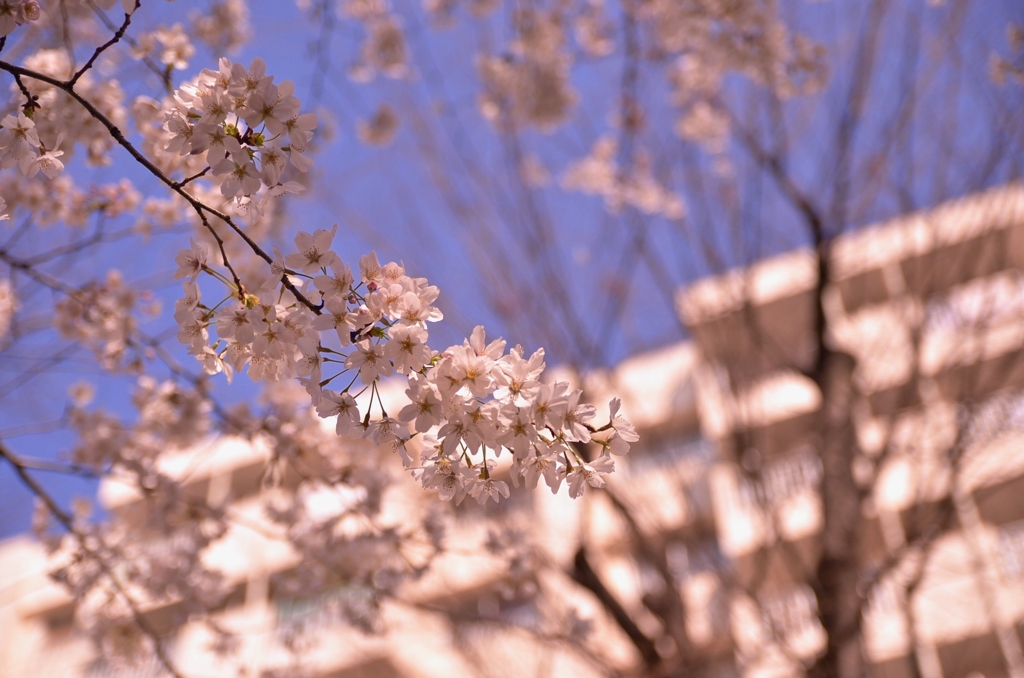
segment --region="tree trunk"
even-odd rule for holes
[[[858,447],[851,416],[853,357],[823,349],[826,353],[823,357],[819,384],[823,394],[821,456],[823,474],[821,488],[824,511],[824,525],[821,557],[818,565],[814,587],[818,602],[820,620],[828,636],[827,648],[807,673],[814,678],[858,678],[863,674],[859,635],[861,602],[858,591],[859,564],[857,544],[860,521],[860,494],[853,477],[851,467]]]

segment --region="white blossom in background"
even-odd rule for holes
[[[408,71],[408,50],[403,29],[399,18],[389,10],[388,3],[381,0],[347,0],[340,4],[340,12],[342,16],[362,24],[365,34],[359,59],[349,67],[349,77],[356,82],[370,82],[379,74],[396,79],[404,78]]]
[[[670,219],[681,219],[686,212],[682,198],[667,188],[653,176],[648,156],[640,149],[635,150],[633,161],[628,170],[621,172],[616,159],[618,146],[615,140],[608,136],[597,140],[591,150],[591,154],[571,165],[562,176],[561,185],[566,190],[576,190],[589,194],[603,197],[606,207],[613,213],[617,213],[626,205],[633,207],[646,214],[661,215]]]
[[[102,8],[108,10],[114,8],[117,4],[126,14],[131,14],[134,12],[136,3],[135,0],[96,0],[96,4]]]
[[[249,39],[251,32],[248,6],[245,0],[218,0],[209,3],[205,11],[193,10],[189,12],[189,22],[193,35],[212,49],[217,54],[229,54],[235,52]]]
[[[613,52],[615,47],[614,37],[615,27],[606,13],[603,0],[588,0],[574,22],[573,26],[576,39],[581,48],[591,57],[604,57]]]
[[[103,366],[109,369],[115,369],[125,365],[137,325],[136,313],[137,293],[125,284],[120,271],[110,270],[102,282],[93,282],[58,303],[55,310],[54,324],[62,336],[92,349]]]
[[[18,309],[18,301],[10,280],[3,277],[0,281],[0,342],[2,342],[10,330],[13,318],[15,313]]]
[[[1006,27],[1006,37],[1011,57],[1005,58],[996,53],[990,54],[989,69],[991,78],[997,85],[1004,85],[1009,81],[1013,81],[1019,84],[1024,84],[1024,26],[1013,24]]]
[[[168,27],[163,26],[155,30],[141,35],[137,40],[137,44],[131,51],[133,58],[140,59],[149,56],[155,57],[160,63],[178,70],[183,70],[187,68],[189,61],[195,54],[195,49],[186,33],[182,24],[178,23]]]
[[[94,167],[110,164],[109,155],[116,143],[102,124],[64,92],[47,83],[25,78],[25,86],[36,102],[31,118],[40,144],[40,153],[61,147],[65,155],[63,162],[69,162],[81,148],[86,153],[86,162]],[[124,93],[117,79],[100,77],[91,70],[85,72],[76,83],[75,90],[84,98],[94,103],[97,109],[119,128],[125,127],[128,121],[127,112],[124,107]],[[64,49],[40,49],[24,58],[24,67],[61,79],[70,79],[74,73],[73,65]],[[17,107],[23,111],[28,102],[16,84],[11,83],[11,92]],[[59,136],[64,138],[64,144],[56,143]]]
[[[399,127],[399,119],[394,109],[386,104],[381,104],[368,120],[359,122],[357,128],[357,136],[364,144],[383,146],[391,143]]]
[[[570,83],[569,77],[572,60],[566,43],[565,32],[559,13],[552,11],[547,13],[532,9],[518,9],[515,15],[516,37],[509,46],[510,55],[479,55],[476,63],[483,90],[478,99],[481,114],[499,130],[513,129],[522,125],[530,125],[549,133],[567,120],[577,100],[577,96]]]

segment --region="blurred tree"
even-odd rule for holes
[[[722,461],[735,464],[753,487],[764,486],[770,444],[787,454],[809,440],[821,466],[823,525],[807,557],[790,561],[790,578],[809,584],[828,641],[807,670],[814,675],[859,675],[862,671],[861,614],[883,572],[917,558],[917,579],[928,561],[920,553],[964,519],[953,488],[937,492],[938,510],[909,519],[900,553],[882,561],[863,546],[884,472],[909,444],[890,435],[931,436],[925,423],[907,424],[912,412],[948,405],[943,419],[957,424],[933,453],[947,472],[958,474],[969,436],[996,438],[1013,417],[974,421],[990,393],[1019,386],[1017,353],[1004,356],[993,379],[951,365],[978,365],[994,329],[1015,315],[999,284],[976,282],[997,271],[1016,290],[1020,245],[1001,229],[1015,218],[1010,199],[995,195],[891,229],[888,236],[841,239],[858,228],[1019,179],[1021,89],[1006,82],[1019,78],[1020,40],[1015,7],[1001,5],[991,14],[970,3],[878,2],[861,3],[553,3],[493,9],[499,18],[474,21],[451,44],[482,44],[474,64],[483,90],[475,103],[499,136],[491,143],[461,102],[466,65],[421,35],[417,11],[399,21],[418,30],[409,50],[435,111],[419,109],[413,96],[402,110],[453,223],[466,235],[462,247],[488,284],[488,301],[503,323],[582,371],[613,364],[623,355],[686,337],[690,330],[715,372],[733,421],[753,418],[743,397],[774,373],[797,375],[818,397],[810,438],[760,439],[741,424],[718,440]],[[581,547],[574,562],[577,580],[596,594],[634,643],[651,672],[692,672],[702,653],[689,647],[679,582],[668,568],[673,539],[643,531],[624,498],[612,501],[634,531],[633,568],[660,581],[644,607],[659,619],[661,630],[649,637],[613,597]],[[755,599],[770,599],[772,578],[741,581],[730,562],[719,576]],[[796,247],[809,254],[758,276],[753,262]],[[1001,631],[1000,648],[1012,673],[1020,668],[1020,643]],[[691,280],[730,270],[731,278],[676,296]],[[456,2],[433,7],[452,32]],[[973,348],[948,359],[935,356],[966,340]],[[865,451],[857,432],[884,431]],[[656,647],[659,635],[676,647],[668,660]],[[768,521],[782,510],[762,496]],[[770,549],[764,549],[754,569],[767,569]]]

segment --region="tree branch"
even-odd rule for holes
[[[584,548],[580,547],[577,551],[574,560],[574,568],[570,574],[575,581],[592,592],[627,635],[639,651],[646,666],[653,667],[660,663],[661,659],[653,641],[644,634],[632,619],[628,613],[605,586],[588,561]]]
[[[26,466],[21,459],[8,449],[4,443],[0,440],[0,455],[10,463],[22,482],[45,504],[47,508],[62,525],[76,540],[83,553],[94,560],[108,578],[114,588],[129,607],[134,621],[142,631],[153,643],[155,655],[166,670],[175,678],[184,678],[170,660],[156,631],[143,615],[136,603],[124,588],[113,571],[98,552],[88,546],[86,538],[75,528],[73,518],[59,506],[39,484],[27,473]],[[94,535],[95,540],[103,546],[103,542],[98,535]]]
[[[75,73],[71,79],[67,83],[69,88],[73,88],[77,82],[87,71],[91,69],[95,62],[102,53],[121,40],[130,24],[131,20],[132,14],[126,12],[124,20],[111,39],[96,49],[85,65]],[[138,10],[142,0],[135,0],[134,10]]]
[[[69,82],[62,81],[47,75],[5,62],[0,60],[0,70],[10,72],[18,81],[22,75],[48,84],[66,93],[89,112],[91,116],[103,125],[114,140],[120,145],[138,162],[173,191],[185,199],[198,213],[204,226],[211,232],[223,251],[223,242],[206,217],[207,213],[225,222],[250,248],[253,252],[267,263],[272,264],[273,260],[230,216],[200,201],[186,191],[157,167],[128,140],[116,125],[91,103],[77,92]],[[310,300],[292,284],[286,275],[282,275],[281,284],[301,303],[317,315],[322,314],[322,309]]]

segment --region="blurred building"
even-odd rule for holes
[[[1024,436],[1022,430],[1024,371],[1024,188],[1012,184],[858,231],[835,240],[824,304],[832,346],[855,357],[849,380],[855,402],[855,425],[860,451],[852,460],[852,471],[863,490],[860,556],[865,575],[864,651],[878,677],[921,676],[927,678],[1024,676],[1021,646],[1024,624],[1024,581],[1020,564],[1024,519]],[[693,375],[702,436],[716,446],[718,456],[707,475],[720,555],[730,563],[732,636],[736,656],[747,671],[760,667],[770,672],[815,653],[823,641],[805,574],[813,571],[822,522],[817,451],[822,420],[820,391],[804,374],[814,358],[813,326],[817,287],[817,256],[798,250],[698,283],[678,294],[678,306],[701,357]],[[740,632],[735,623],[757,611],[766,624]],[[921,554],[912,547],[923,538],[928,546]]]
[[[166,459],[165,473],[186,480],[186,491],[215,500],[226,496],[252,529],[234,528],[208,555],[234,588],[218,615],[218,624],[237,633],[244,649],[223,665],[208,649],[212,637],[200,622],[183,626],[168,647],[187,678],[233,675],[238,656],[252,677],[269,667],[287,671],[299,629],[316,641],[303,648],[300,678],[351,678],[377,676],[589,676],[603,673],[569,642],[544,641],[536,590],[564,590],[564,602],[595,625],[587,643],[599,643],[609,668],[627,673],[639,666],[637,651],[592,594],[566,582],[579,544],[614,598],[664,655],[679,651],[648,602],[658,583],[636,556],[637,538],[657,546],[678,588],[689,651],[711,675],[797,676],[825,644],[807,574],[814,571],[823,521],[818,453],[822,397],[805,372],[813,356],[818,261],[810,251],[795,251],[694,284],[678,294],[679,311],[694,340],[630,359],[611,372],[588,375],[583,384],[595,403],[617,394],[642,436],[629,456],[618,460],[609,493],[591,491],[579,502],[538,489],[497,507],[459,509],[453,541],[482,543],[493,524],[528,526],[538,547],[527,574],[514,576],[502,554],[450,551],[381,611],[381,632],[368,634],[345,622],[339,607],[358,605],[359,590],[333,589],[315,597],[294,597],[282,582],[297,558],[265,519],[259,483],[270,452],[228,438]],[[851,465],[863,491],[861,542],[858,546],[864,577],[864,652],[876,678],[1024,677],[1024,326],[1024,187],[1012,184],[840,237],[833,246],[832,279],[825,295],[832,344],[856,358],[849,380],[856,402],[858,452]],[[127,667],[106,663],[74,625],[75,601],[47,579],[44,550],[26,537],[0,543],[0,676],[160,676],[158,663]],[[386,499],[395,517],[432,498],[411,481]],[[134,498],[112,479],[104,482],[100,497],[111,511],[130,514]],[[154,628],[167,628],[175,610],[158,607],[145,611]]]

